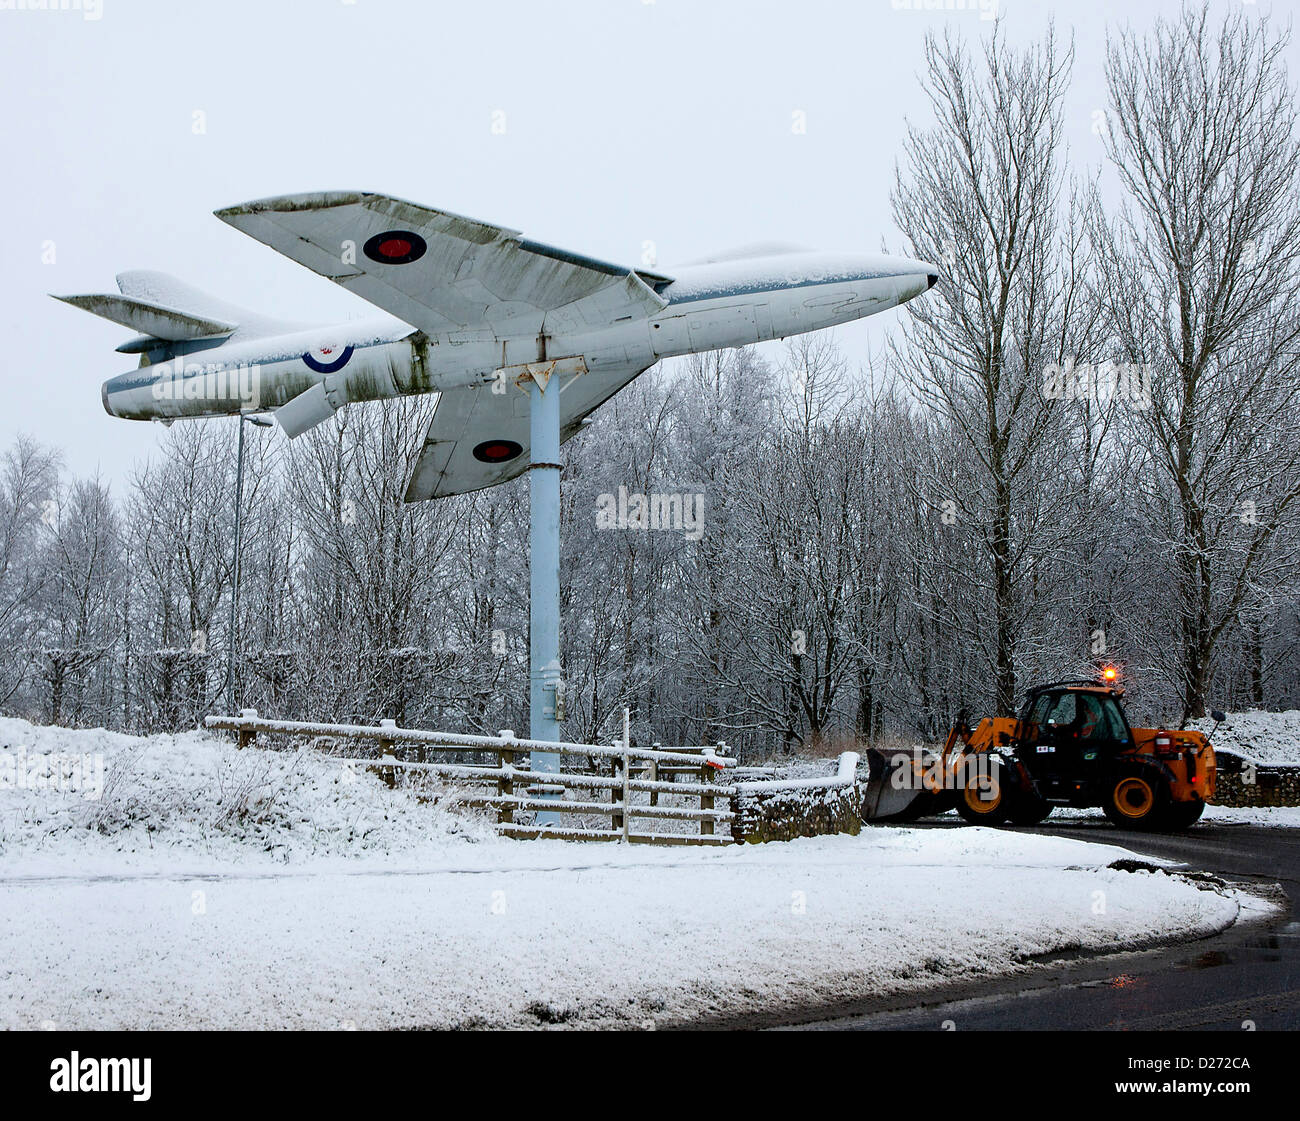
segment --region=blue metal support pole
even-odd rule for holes
[[[231,605],[227,640],[228,652],[226,687],[226,700],[227,712],[231,715],[236,715],[235,702],[235,662],[238,644],[237,636],[241,569],[242,529],[242,497],[245,449],[245,416],[241,411],[239,419],[234,526]]]
[[[558,742],[562,712],[562,689],[559,650],[560,597],[559,592],[560,444],[560,377],[552,376],[543,382],[535,375],[530,382],[530,431],[531,453],[530,478],[530,737],[535,740]],[[531,769],[535,774],[559,772],[559,753],[531,752]],[[547,811],[537,814],[537,824],[555,824],[561,815]]]

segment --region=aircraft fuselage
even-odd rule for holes
[[[203,340],[171,343],[146,353],[146,365],[106,381],[101,389],[105,409],[113,416],[146,421],[274,410],[321,382],[334,405],[490,384],[501,369],[546,358],[582,357],[589,376],[632,366],[647,367],[664,358],[756,343],[840,325],[898,305],[927,290],[938,276],[934,266],[921,261],[878,255],[796,252],[715,262],[678,269],[673,281],[657,288],[669,305],[651,317],[637,316],[589,330],[567,325],[555,335],[503,337],[489,328],[429,335],[390,315],[269,337],[230,338],[215,345]]]

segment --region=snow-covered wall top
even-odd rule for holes
[[[1212,735],[1211,740],[1216,749],[1233,752],[1261,763],[1283,763],[1300,764],[1300,711],[1291,710],[1282,712],[1251,711],[1228,714],[1225,723]],[[1206,718],[1190,723],[1192,727],[1209,734],[1214,730],[1214,720]]]

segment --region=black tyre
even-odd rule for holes
[[[1146,770],[1135,770],[1120,773],[1107,788],[1102,807],[1108,819],[1118,827],[1146,831],[1156,830],[1165,827],[1170,806],[1170,794],[1168,784],[1163,777]]]
[[[1166,810],[1163,828],[1176,831],[1188,829],[1200,819],[1206,804],[1198,799],[1190,802],[1176,802],[1169,805]]]
[[[958,790],[956,808],[961,817],[970,824],[990,826],[1000,825],[1007,820],[1013,795],[1006,780],[1005,766],[1000,760],[988,756],[972,755],[966,757],[968,766],[962,768],[964,781],[962,788]]]
[[[1040,823],[1049,816],[1053,808],[1051,803],[1032,792],[1020,792],[1012,799],[1008,812],[1008,819],[1011,824],[1022,826],[1032,826]]]

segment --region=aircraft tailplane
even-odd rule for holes
[[[116,349],[121,353],[143,354],[168,344],[202,340],[217,342],[233,337],[248,338],[288,333],[300,329],[301,325],[274,319],[216,298],[168,274],[149,270],[131,270],[117,275],[120,294],[98,294],[54,297],[139,333]]]

